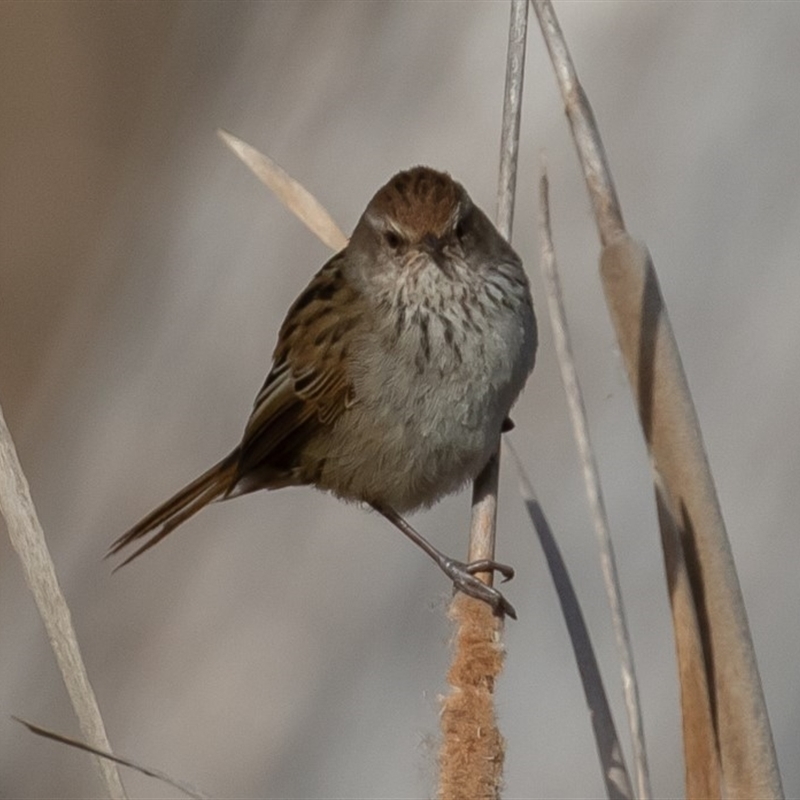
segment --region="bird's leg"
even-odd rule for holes
[[[420,534],[402,517],[391,507],[372,504],[372,507],[381,514],[433,559],[439,567],[453,582],[455,587],[471,597],[481,600],[489,604],[497,615],[506,615],[516,620],[516,613],[513,607],[498,590],[485,584],[475,577],[475,573],[498,571],[506,582],[514,576],[514,570],[509,566],[487,559],[466,563],[447,557]]]

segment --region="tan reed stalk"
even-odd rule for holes
[[[21,561],[26,581],[33,595],[83,735],[89,744],[99,750],[107,751],[111,750],[97,701],[83,661],[68,605],[59,585],[55,569],[14,444],[0,407],[0,512],[5,519],[11,542]],[[116,800],[125,800],[126,795],[115,763],[98,757],[95,761],[110,797]]]
[[[584,173],[602,244],[601,274],[605,295],[636,402],[654,472],[663,542],[681,545],[689,581],[676,581],[669,586],[674,625],[682,624],[677,612],[690,604],[700,622],[704,659],[690,658],[691,648],[677,647],[680,678],[692,681],[695,690],[705,682],[709,690],[708,706],[713,709],[717,742],[722,768],[722,789],[735,798],[779,798],[784,796],[747,617],[729,542],[705,451],[699,424],[653,264],[645,247],[635,242],[626,231],[607,160],[589,102],[580,83],[550,0],[532,0],[553,66]],[[705,704],[684,709],[684,731],[702,726]],[[687,786],[714,784],[714,775],[687,776]],[[671,555],[665,554],[669,576]]]

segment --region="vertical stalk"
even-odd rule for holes
[[[503,653],[500,637],[503,622],[485,604],[459,593],[451,604],[450,615],[456,624],[453,661],[447,678],[453,690],[442,700],[441,726],[443,741],[439,756],[440,769],[439,800],[461,800],[478,797],[494,800],[499,797],[504,757],[504,741],[496,723],[493,694],[495,681],[502,667]],[[502,235],[510,240],[513,216],[529,0],[512,0],[502,125],[497,214],[497,226]],[[495,453],[474,483],[469,552],[469,561],[494,558],[499,456]],[[492,573],[483,573],[480,577],[489,585],[492,581]]]

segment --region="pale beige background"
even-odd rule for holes
[[[111,539],[234,444],[266,371],[283,312],[328,254],[216,141],[221,125],[266,151],[315,192],[348,232],[373,191],[396,170],[419,162],[450,170],[493,213],[508,7],[503,3],[4,3],[0,18],[0,398],[29,478],[115,748],[225,797],[412,798],[434,794],[437,695],[445,690],[448,588],[435,568],[379,518],[305,489],[257,495],[211,508],[140,561],[114,576],[101,557]],[[654,255],[700,415],[746,597],[788,797],[800,797],[799,587],[800,197],[800,7],[792,3],[558,3],[559,12],[606,141],[629,226]],[[551,170],[554,221],[568,305],[612,522],[639,669],[655,793],[662,797],[681,794],[682,778],[674,662],[647,463],[597,280],[595,231],[549,67],[536,28],[531,30],[514,241],[532,276],[542,330],[539,365],[515,415],[514,441],[524,456],[572,570],[622,727],[615,651],[540,288],[533,224],[536,173],[543,148]],[[522,514],[512,469],[504,465],[499,555],[519,570],[507,591],[521,618],[507,627],[508,663],[497,697],[508,746],[506,797],[595,797],[603,791],[577,674],[542,557]],[[76,725],[16,558],[3,535],[0,545],[0,795],[10,798],[91,797],[103,792],[86,757],[30,736],[8,717],[13,713],[74,735]],[[464,553],[469,501],[463,493],[415,520],[447,552]],[[178,796],[149,779],[125,779],[134,797]]]

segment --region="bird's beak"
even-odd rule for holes
[[[443,243],[441,239],[432,233],[427,233],[420,242],[421,248],[432,256],[440,253],[443,247]]]
[[[431,233],[427,233],[421,240],[419,244],[420,250],[428,255],[431,259],[445,274],[449,274],[449,262],[443,251],[445,243],[443,238],[438,237]]]

